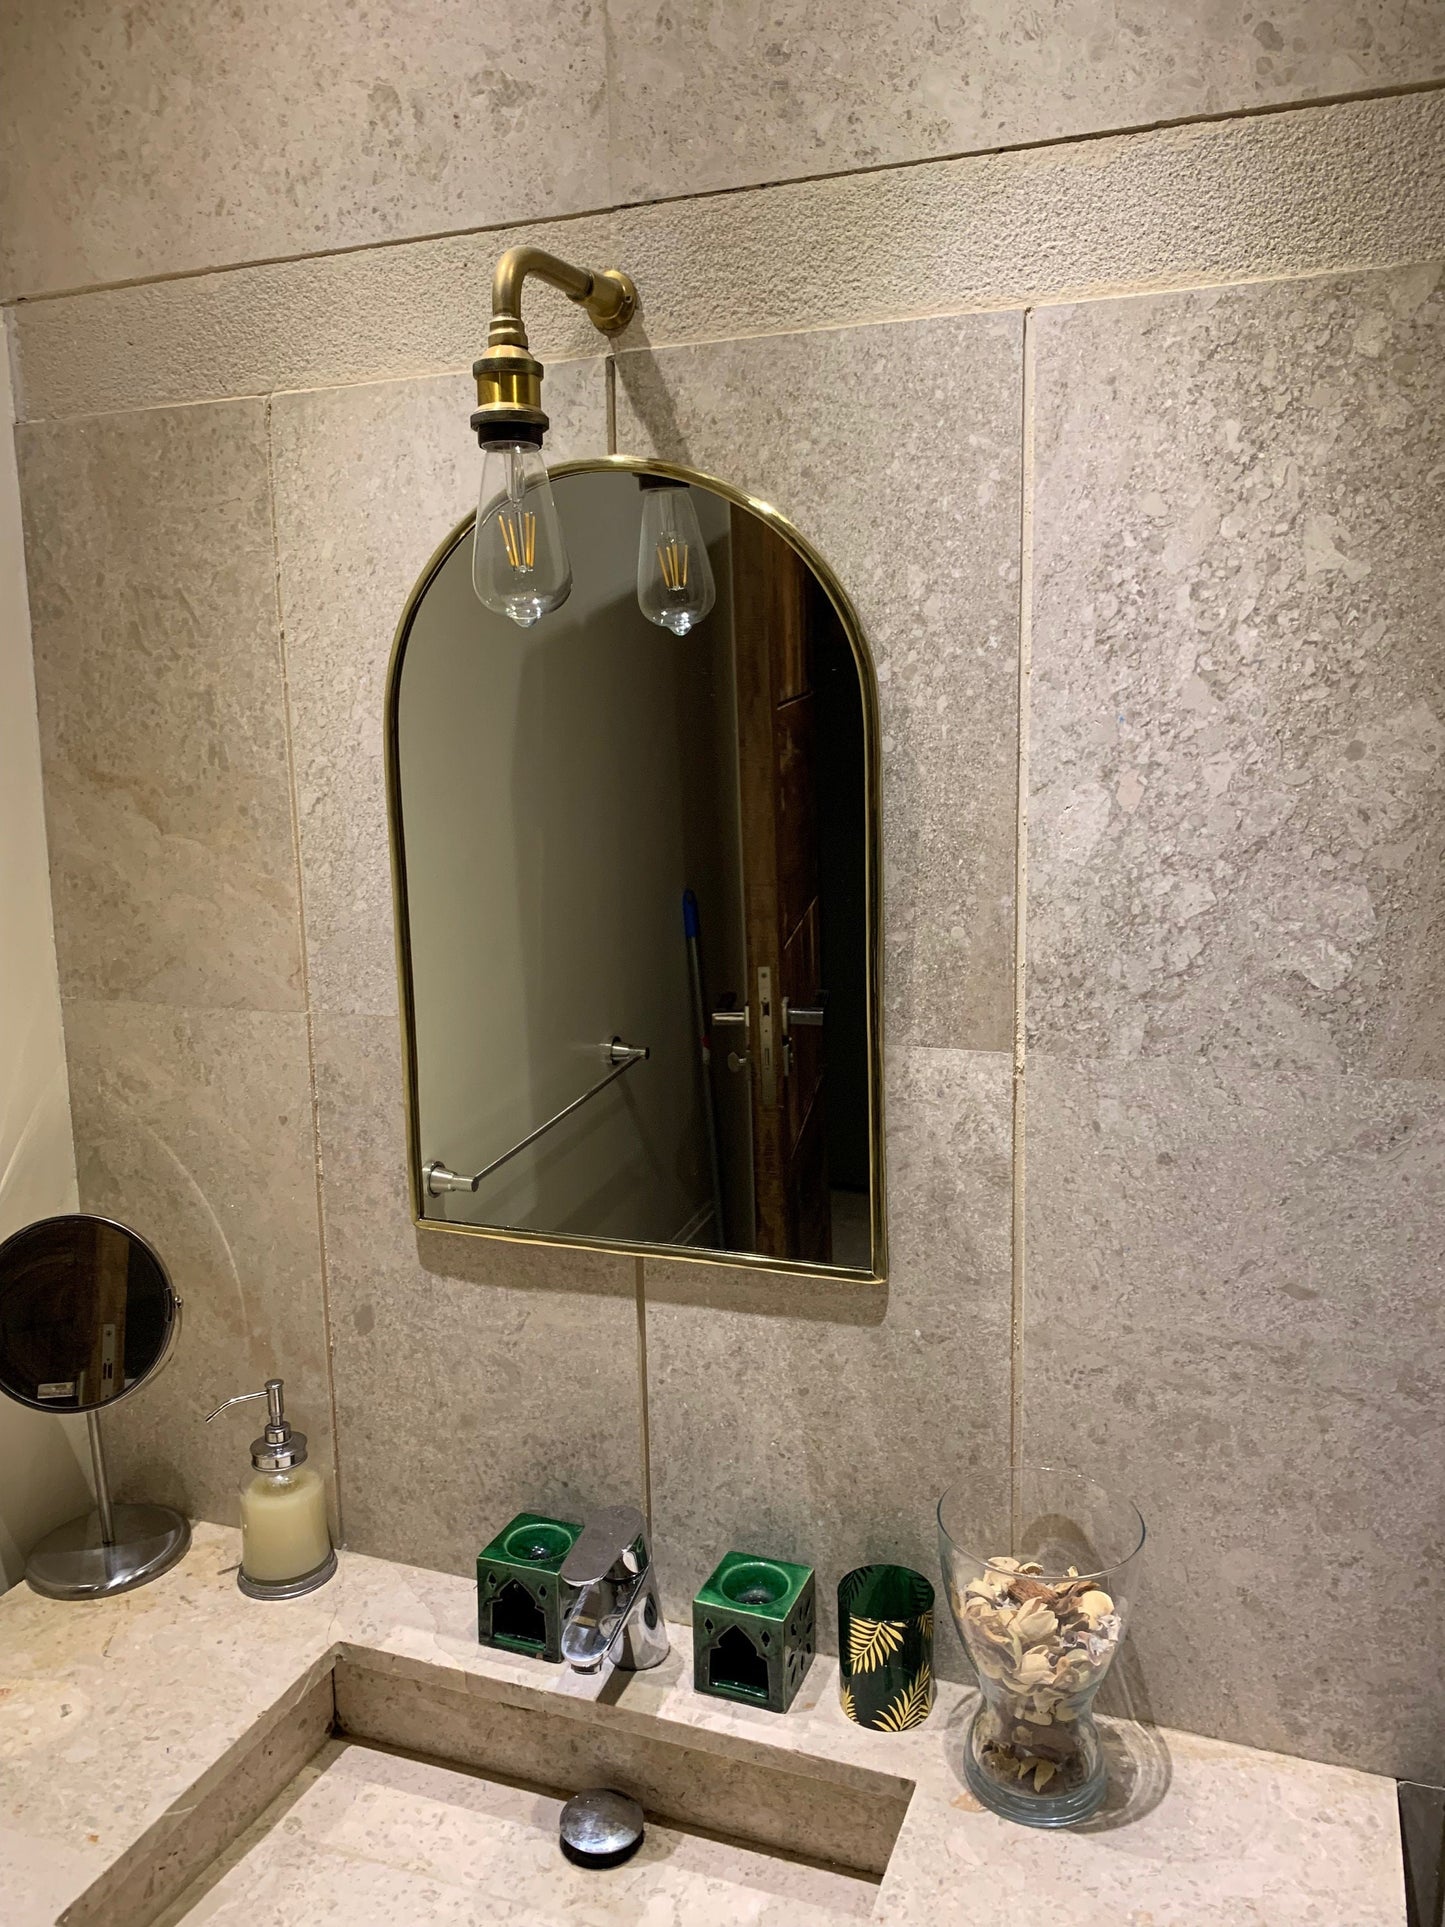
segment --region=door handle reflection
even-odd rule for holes
[[[822,1027],[825,1021],[828,998],[827,990],[817,992],[818,1002],[810,1006],[790,1004],[788,999],[783,999],[783,1024],[785,1033],[796,1027]]]

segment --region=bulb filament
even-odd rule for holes
[[[529,510],[503,510],[498,517],[498,524],[510,567],[517,572],[530,572],[535,565],[536,547],[536,516]]]
[[[672,594],[680,594],[686,590],[688,581],[688,543],[680,543],[675,537],[670,536],[658,545],[657,554],[665,588]]]

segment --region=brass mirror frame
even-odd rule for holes
[[[828,563],[802,533],[770,504],[706,473],[664,460],[612,455],[548,464],[552,479],[591,473],[655,473],[706,489],[760,518],[801,556],[823,587],[848,640],[858,674],[863,712],[866,823],[865,898],[871,1269],[776,1258],[765,1254],[611,1239],[499,1226],[454,1223],[425,1216],[415,1040],[414,989],[411,966],[398,733],[401,674],[416,613],[437,574],[475,527],[475,510],[462,520],[436,549],[408,596],[394,638],[386,680],[384,741],[385,775],[400,1010],[408,1186],[414,1229],[557,1248],[585,1249],[638,1258],[658,1258],[860,1283],[885,1283],[888,1275],[882,1048],[883,969],[882,926],[881,746],[877,677],[871,653],[850,599]]]

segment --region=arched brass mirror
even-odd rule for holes
[[[421,576],[400,622],[387,689],[387,749],[414,1217],[455,1231],[872,1278],[886,1275],[881,1087],[878,720],[874,670],[850,603],[826,564],[776,511],[713,479],[664,463],[612,457],[557,466],[550,475],[573,580],[564,603],[520,622],[481,603],[472,582],[474,517],[451,534]],[[498,532],[504,565],[534,539],[525,510]]]

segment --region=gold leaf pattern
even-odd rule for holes
[[[849,1623],[849,1660],[852,1670],[857,1673],[871,1672],[902,1647],[904,1634],[901,1626],[889,1621],[856,1616]]]
[[[848,1719],[857,1723],[857,1711],[851,1686],[845,1682],[840,1682],[840,1697],[843,1712]]]
[[[930,1609],[920,1616],[919,1623],[925,1653],[931,1649],[934,1633],[934,1611]]]
[[[930,1667],[925,1663],[913,1681],[896,1696],[878,1717],[877,1725],[882,1730],[901,1732],[923,1723],[931,1709],[933,1693]]]

